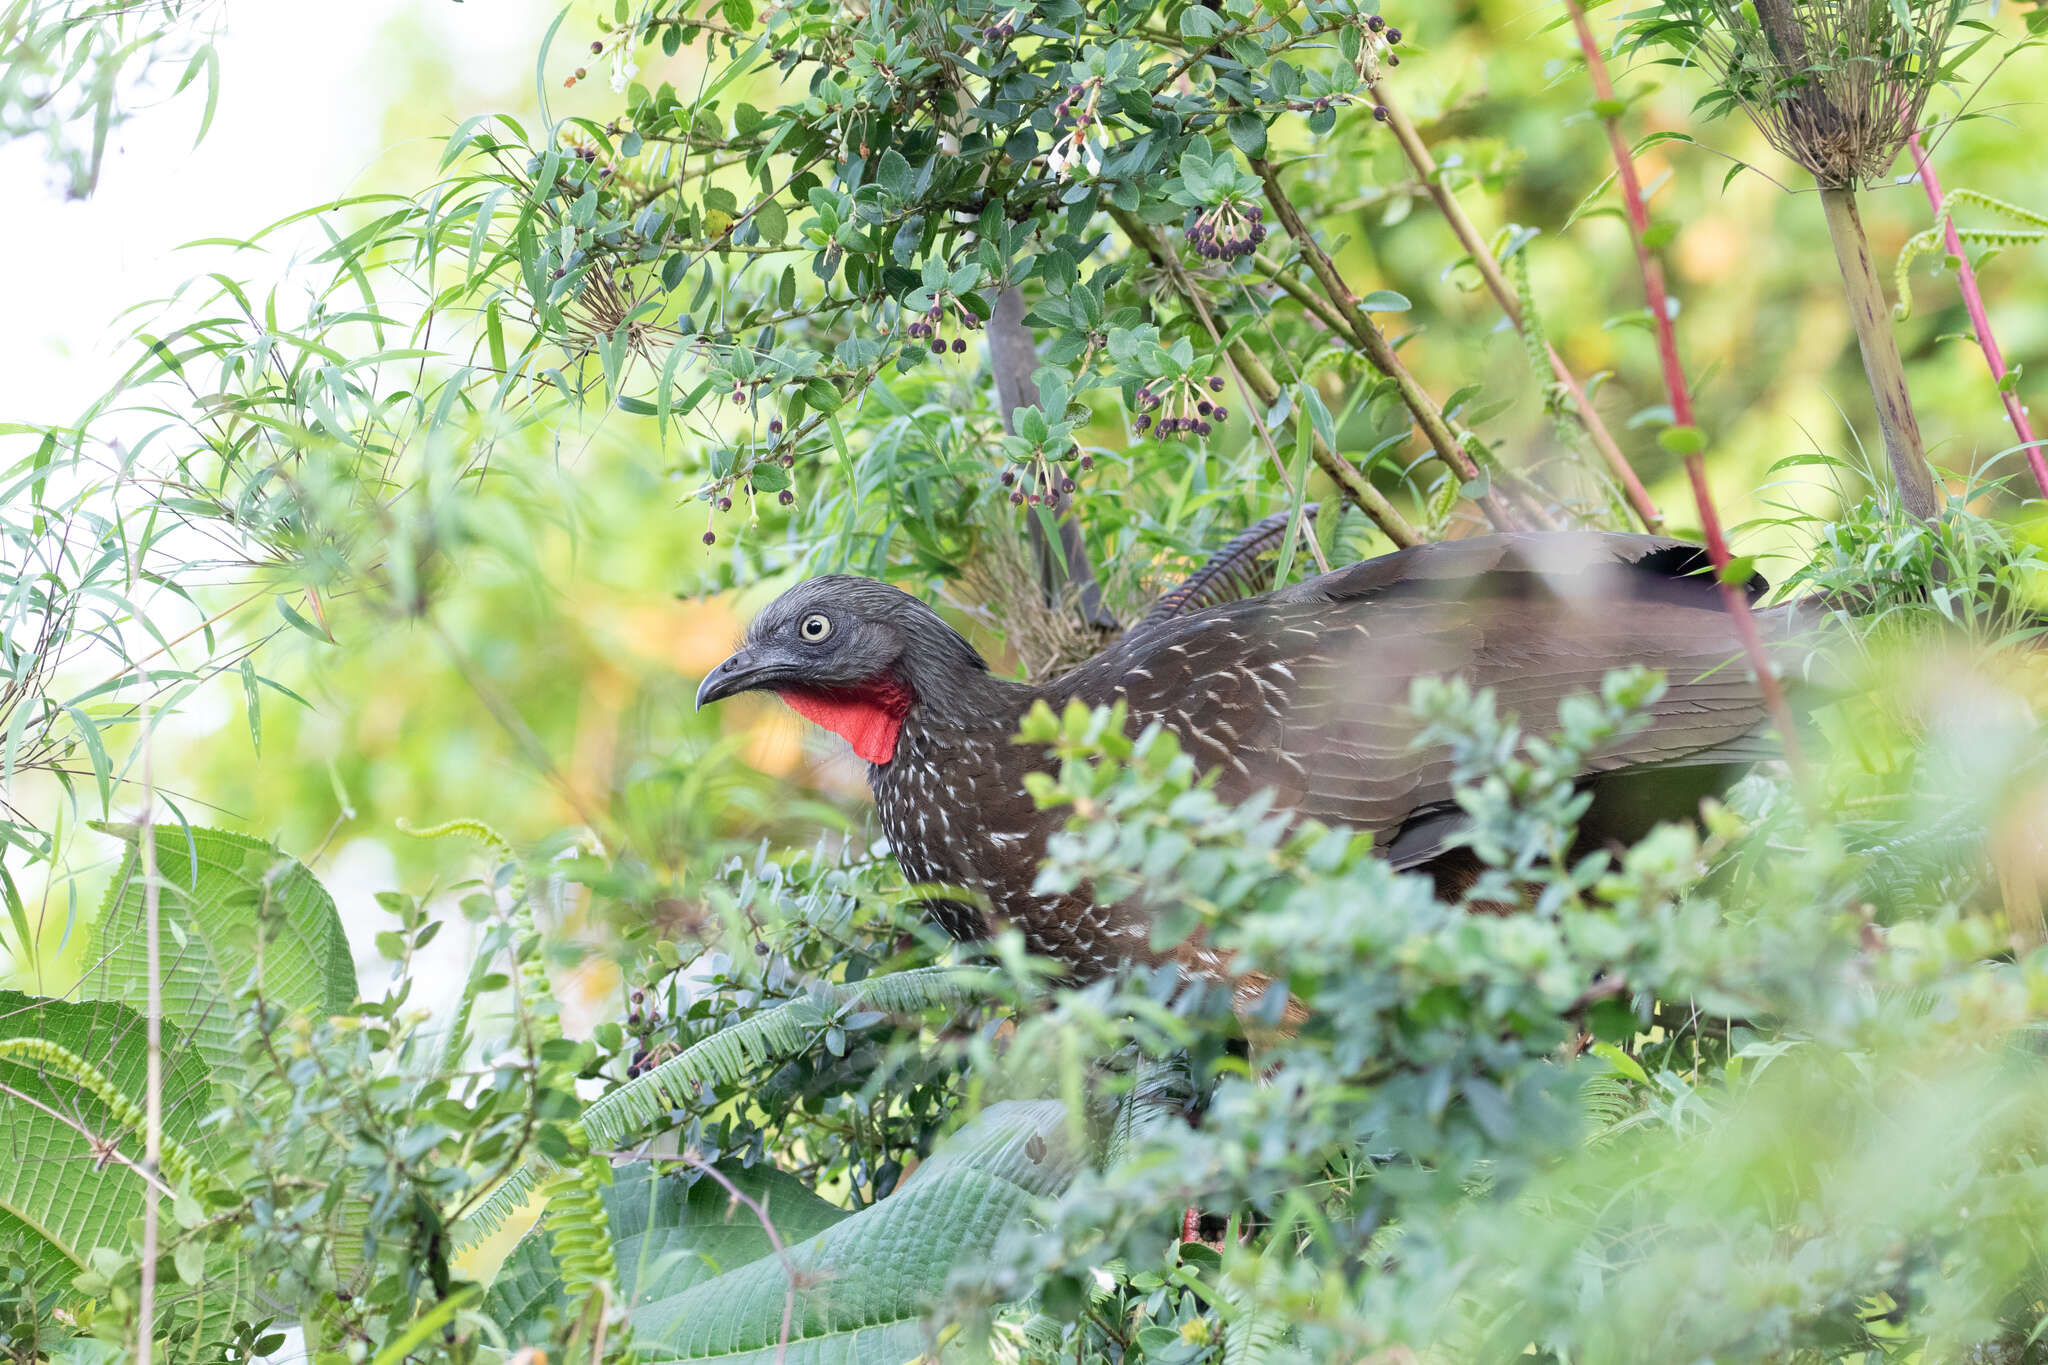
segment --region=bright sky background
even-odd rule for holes
[[[532,109],[534,44],[554,11],[548,0],[357,0],[342,12],[293,0],[225,0],[217,43],[222,75],[218,109],[204,142],[194,146],[205,98],[196,88],[121,125],[113,136],[96,193],[84,200],[67,199],[64,177],[47,165],[38,139],[0,144],[0,259],[9,263],[0,350],[0,422],[71,423],[136,357],[120,314],[232,259],[223,249],[179,250],[195,238],[246,236],[291,213],[349,195],[417,188],[440,153],[431,141],[474,112]],[[372,893],[397,887],[396,863],[384,841],[347,838],[315,869],[343,911],[366,993],[379,991],[386,971],[373,947],[374,933],[389,924]],[[420,1002],[434,1006],[459,983],[469,951],[466,932],[443,933],[432,951],[454,969],[425,972]],[[226,693],[203,688],[175,723],[188,733],[208,733],[231,718]],[[326,239],[308,223],[284,239],[316,251]],[[0,438],[0,465],[18,457],[24,438]],[[244,253],[231,272],[248,279],[256,262]]]
[[[199,237],[245,235],[296,210],[352,193],[405,187],[383,164],[392,144],[445,132],[471,112],[533,106],[533,43],[546,24],[544,0],[357,0],[339,9],[291,0],[226,0],[218,45],[222,84],[218,110],[204,143],[193,146],[204,102],[196,88],[116,129],[96,194],[70,202],[34,139],[0,145],[0,260],[7,261],[6,325],[0,336],[0,421],[66,422],[109,385],[127,359],[116,314],[133,304],[162,295],[206,266],[208,257],[176,248]]]

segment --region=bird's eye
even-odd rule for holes
[[[821,613],[814,613],[805,617],[800,623],[799,633],[805,641],[813,643],[822,641],[830,635],[832,628],[829,618]]]

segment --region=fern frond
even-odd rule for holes
[[[689,1104],[699,1083],[734,1082],[754,1067],[794,1054],[810,1045],[827,1024],[821,1006],[835,1008],[853,1002],[892,1013],[963,1004],[986,995],[995,978],[990,972],[935,966],[888,974],[854,984],[831,986],[822,1000],[806,995],[762,1012],[707,1037],[634,1080],[594,1102],[584,1113],[584,1126],[594,1146],[603,1150],[628,1144],[663,1124],[670,1113]]]
[[[1290,1320],[1287,1314],[1269,1305],[1277,1295],[1280,1277],[1277,1266],[1269,1258],[1261,1260],[1256,1288],[1248,1287],[1231,1277],[1222,1282],[1222,1297],[1237,1311],[1224,1322],[1222,1337],[1224,1365],[1265,1365],[1285,1343],[1290,1330]]]
[[[2048,240],[2048,217],[1974,190],[1959,188],[1945,195],[1933,226],[1911,237],[1903,247],[1894,269],[1894,288],[1899,300],[1893,309],[1895,318],[1902,320],[1911,315],[1910,267],[1923,255],[1946,254],[1946,234],[1952,223],[1955,205],[1971,204],[2026,226],[2018,229],[1957,228],[1956,235],[1961,244],[2000,247],[2037,244]]]
[[[118,1124],[140,1137],[146,1130],[146,1113],[102,1071],[63,1045],[40,1037],[22,1037],[0,1040],[0,1057],[18,1059],[61,1075],[102,1104]],[[160,1134],[159,1170],[175,1185],[189,1187],[198,1182],[210,1185],[218,1183],[218,1177],[202,1166],[185,1148],[169,1136]]]
[[[457,1250],[465,1250],[498,1230],[527,1204],[544,1182],[560,1172],[561,1168],[545,1157],[532,1156],[497,1185],[473,1213],[459,1223],[453,1233]]]

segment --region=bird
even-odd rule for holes
[[[1230,987],[1242,1013],[1270,987],[1201,939],[1155,947],[1143,898],[1099,905],[1086,891],[1048,895],[1034,886],[1049,840],[1069,814],[1040,808],[1026,790],[1026,774],[1055,768],[1051,755],[1014,739],[1033,704],[1125,705],[1132,735],[1154,723],[1173,733],[1221,799],[1240,803],[1262,793],[1290,817],[1367,832],[1394,868],[1429,873],[1447,898],[1471,886],[1478,864],[1454,837],[1463,823],[1447,750],[1415,744],[1420,724],[1406,707],[1414,679],[1460,676],[1537,735],[1554,728],[1561,698],[1598,689],[1608,670],[1634,664],[1662,670],[1667,685],[1642,726],[1589,757],[1580,779],[1592,796],[1574,852],[1631,842],[1662,821],[1696,817],[1700,801],[1777,751],[1764,704],[1703,547],[1647,534],[1567,531],[1508,533],[1412,546],[1247,598],[1152,613],[1095,656],[1041,684],[1003,679],[962,635],[917,597],[875,579],[830,573],[794,584],[755,616],[740,648],[702,679],[697,707],[748,691],[770,691],[800,715],[845,738],[866,769],[882,829],[908,880],[968,888],[975,898],[934,900],[926,909],[953,938],[975,942],[1013,924],[1031,952],[1054,960],[1079,984],[1124,966],[1168,966]],[[1799,633],[1794,603],[1755,612],[1766,639],[1782,643]],[[1741,588],[1754,604],[1768,587],[1755,575]]]

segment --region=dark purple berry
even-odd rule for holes
[[[1080,467],[1083,471],[1090,471],[1094,468],[1094,463],[1091,456],[1083,455],[1079,463]]]
[[[1219,392],[1223,389],[1225,382],[1221,376],[1210,376],[1207,382],[1209,389],[1213,392]]]
[[[945,352],[946,348],[946,344],[943,339],[934,337],[930,342],[929,347],[930,351],[935,354],[941,354]]]
[[[702,539],[703,543],[708,546],[716,543],[716,537],[714,532],[708,529],[703,534]]]
[[[1066,477],[1061,480],[1060,488],[1063,493],[1071,493],[1075,491],[1076,487],[1075,481],[1070,477]]]
[[[1383,123],[1388,121],[1390,117],[1390,111],[1385,105],[1375,105],[1373,112],[1374,119]]]
[[[729,512],[732,508],[732,499],[728,496],[722,496],[718,502],[718,509],[722,512]]]
[[[1022,505],[1024,501],[1025,495],[1020,491],[1013,491],[1010,495],[1010,502],[1014,505]]]
[[[1007,467],[1002,473],[1000,477],[1000,483],[1005,487],[1009,487],[1014,485],[1016,480],[1016,470]]]
[[[780,435],[784,428],[782,421],[779,418],[771,420],[768,428],[771,435]]]
[[[1369,30],[1375,33],[1381,32],[1386,26],[1386,21],[1382,16],[1375,15],[1368,17],[1367,24]]]
[[[791,490],[785,489],[778,494],[778,500],[781,505],[787,506],[793,504],[795,496]]]
[[[1387,64],[1392,67],[1398,67],[1400,64],[1400,58],[1397,54],[1389,53],[1386,58]]]
[[[1198,403],[1197,411],[1201,415],[1205,417],[1210,415],[1214,410],[1213,404],[1208,400],[1204,399]]]
[[[951,344],[952,351],[956,354],[961,354],[965,352],[966,348],[965,338],[955,337]]]
[[[1385,40],[1390,46],[1399,44],[1403,38],[1400,28],[1388,27],[1385,33]]]
[[[1221,405],[1214,407],[1213,417],[1216,422],[1220,423],[1228,420],[1229,413],[1227,408]]]

